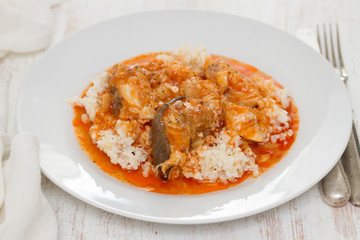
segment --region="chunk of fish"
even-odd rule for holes
[[[181,83],[180,87],[180,91],[183,96],[185,96],[189,99],[200,99],[204,106],[210,108],[213,112],[213,118],[214,122],[212,125],[213,128],[220,127],[223,122],[223,114],[219,92],[217,85],[213,81],[209,80],[202,80],[196,77],[193,77]]]
[[[135,118],[141,116],[148,119],[152,119],[155,114],[155,108],[157,105],[150,83],[149,83],[146,70],[136,65],[127,65],[117,64],[113,69],[113,76],[109,82],[113,98],[113,102],[112,107],[114,115],[119,114],[121,115],[120,109],[124,107],[129,110],[131,114],[128,116],[119,116],[125,118]],[[127,112],[126,110],[121,112]]]
[[[216,60],[207,62],[205,66],[205,76],[209,79],[213,81],[218,85],[220,92],[225,94],[231,101],[236,103],[251,107],[255,107],[260,99],[262,98],[256,86],[250,81],[246,77],[225,61],[221,59]]]
[[[236,131],[240,136],[251,141],[260,142],[264,141],[264,133],[261,131],[258,123],[256,114],[252,108],[245,106],[229,102],[224,102],[225,118],[225,124],[226,128]]]
[[[158,110],[152,124],[152,136],[154,163],[161,172],[160,175],[163,179],[167,179],[170,173],[169,169],[177,165],[181,158],[179,158],[180,155],[185,156],[186,151],[191,147],[193,143],[198,143],[199,138],[203,138],[206,132],[212,127],[214,116],[213,112],[210,108],[203,105],[200,99],[187,99],[183,101],[176,101],[182,98],[176,98],[165,104]],[[178,157],[173,157],[174,153]]]

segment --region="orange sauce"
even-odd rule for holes
[[[91,123],[83,123],[81,119],[82,114],[86,113],[85,109],[81,107],[74,107],[74,115],[73,124],[76,137],[78,142],[82,149],[92,161],[98,165],[103,171],[123,182],[129,183],[147,191],[166,194],[198,194],[226,189],[237,185],[252,175],[246,172],[234,182],[228,183],[216,182],[212,183],[206,182],[201,183],[193,179],[188,179],[182,176],[178,178],[164,181],[159,177],[150,173],[148,177],[144,177],[141,169],[133,171],[124,170],[118,165],[112,164],[109,157],[103,152],[93,143],[89,133]],[[263,149],[260,143],[253,143],[250,145],[255,154],[260,155],[266,154],[270,157],[264,162],[258,161],[256,162],[260,168],[260,172],[264,172],[270,168],[284,157],[293,143],[295,139],[299,124],[298,111],[292,99],[291,103],[287,110],[291,118],[290,127],[295,133],[292,137],[287,139],[287,144],[280,143],[278,148],[273,150]],[[232,59],[221,57],[236,68],[240,72],[249,77],[254,74],[258,74],[265,78],[271,78],[254,67],[237,61]],[[135,64],[151,60],[161,53],[151,53],[138,56],[130,59],[123,62],[123,64]],[[213,59],[219,58],[219,56],[212,56]],[[83,94],[86,93],[87,88]],[[276,84],[281,87],[278,83]]]

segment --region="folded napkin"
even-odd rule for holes
[[[32,133],[21,133],[14,137],[10,144],[10,140],[5,134],[0,134],[0,161],[2,157],[2,167],[0,164],[0,240],[16,240],[20,239],[33,240],[52,240],[57,238],[57,225],[55,216],[49,204],[41,191],[41,176],[39,166],[39,144],[37,139]]]
[[[0,58],[4,56],[9,52],[27,52],[39,50],[48,47],[52,40],[53,28],[53,16],[51,6],[59,2],[58,0],[0,0]]]
[[[39,240],[45,239],[50,240],[57,239],[57,225],[55,216],[49,204],[41,191],[41,177],[39,165],[39,146],[38,141],[34,135],[30,133],[20,133],[11,140],[7,135],[2,133],[6,131],[8,119],[8,112],[6,88],[0,81],[0,128],[0,240],[16,240],[20,239]],[[0,0],[0,58],[4,56],[9,52],[16,52],[21,53],[34,51],[43,49],[47,47],[52,43],[54,27],[54,19],[51,7],[60,0]]]

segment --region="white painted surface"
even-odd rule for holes
[[[76,199],[63,191],[43,177],[42,188],[51,205],[56,213],[59,227],[59,239],[237,239],[243,238],[252,239],[360,239],[360,226],[356,224],[360,219],[360,209],[349,204],[341,208],[332,208],[323,203],[318,190],[316,186],[297,198],[281,206],[254,216],[228,222],[193,226],[149,223],[123,217],[108,213],[88,205]],[[345,64],[349,74],[348,84],[356,119],[358,124],[360,109],[360,73],[358,69],[360,65],[360,33],[358,29],[360,22],[360,2],[356,0],[306,0],[302,1],[272,0],[263,0],[247,1],[243,0],[213,1],[202,0],[152,1],[143,0],[133,1],[105,0],[101,1],[79,0],[69,0],[54,9],[57,19],[56,41],[97,22],[121,15],[146,10],[177,8],[186,8],[218,11],[235,14],[267,23],[294,35],[298,29],[304,27],[314,29],[317,23],[330,22],[338,22],[341,32],[342,44]],[[0,75],[1,93],[11,97],[8,112],[8,132],[13,135],[15,131],[15,110],[17,94],[22,81],[32,68],[43,52],[23,54],[11,54],[0,60]]]

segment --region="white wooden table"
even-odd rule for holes
[[[63,191],[43,176],[42,187],[44,193],[56,214],[59,230],[59,239],[238,239],[242,238],[253,239],[360,239],[360,208],[356,208],[349,204],[340,208],[331,208],[322,202],[317,185],[299,197],[274,209],[242,219],[221,223],[188,226],[184,225],[171,225],[151,223],[135,220],[115,215],[93,207],[75,198]],[[341,1],[337,0],[306,0],[302,1],[280,0],[257,0],[253,1],[239,0],[215,1],[201,0],[181,0],[171,1],[161,0],[153,1],[141,0],[137,1],[115,0],[69,0],[54,8],[54,13],[56,17],[56,39],[60,40],[72,33],[103,20],[130,13],[146,10],[177,8],[198,9],[224,12],[243,16],[270,24],[291,34],[295,34],[298,29],[304,27],[314,29],[317,23],[330,22],[338,22],[340,27],[345,63],[350,76],[348,84],[355,114],[360,115],[360,96],[358,92],[360,88],[360,30],[360,1],[356,0]],[[5,94],[11,96],[8,121],[14,123],[15,115],[16,97],[22,81],[43,53],[42,51],[28,54],[11,54],[0,60],[0,85],[6,87]],[[8,128],[9,132],[14,134],[15,130],[12,123]]]

